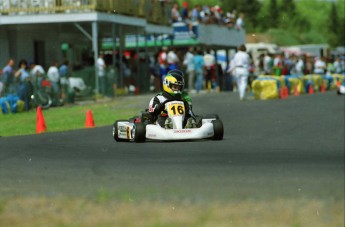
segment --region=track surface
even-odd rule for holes
[[[126,197],[131,200],[143,200],[148,199],[189,201],[194,202],[223,201],[249,199],[265,199],[293,198],[344,200],[344,96],[337,96],[333,91],[323,94],[303,95],[282,100],[240,102],[236,93],[205,94],[193,96],[194,110],[197,114],[218,113],[223,121],[225,129],[224,141],[209,140],[181,142],[147,142],[143,144],[129,143],[116,143],[112,137],[112,126],[56,133],[46,133],[37,135],[0,138],[0,196],[93,196],[103,192],[108,192],[120,198]],[[143,98],[143,109],[150,100],[148,96]]]

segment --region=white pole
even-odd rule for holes
[[[95,94],[99,93],[99,86],[98,77],[97,68],[98,50],[98,26],[97,22],[92,22],[92,44],[94,55],[95,78]]]

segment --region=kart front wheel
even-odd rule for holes
[[[214,130],[214,134],[213,139],[216,140],[221,140],[223,139],[224,131],[223,124],[221,120],[219,119],[212,121]]]
[[[144,123],[140,122],[138,123],[136,123],[135,126],[134,141],[137,143],[144,143],[146,138],[146,125]]]
[[[127,139],[120,139],[118,136],[118,123],[121,122],[129,122],[125,120],[118,120],[116,121],[115,122],[113,126],[113,137],[115,141],[120,142],[126,142],[130,140]]]

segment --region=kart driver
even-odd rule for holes
[[[149,103],[149,112],[151,115],[151,121],[153,122],[157,121],[160,126],[167,128],[173,128],[171,119],[169,118],[166,110],[165,109],[165,103],[171,101],[183,101],[185,108],[185,117],[184,124],[185,128],[195,128],[196,124],[192,110],[192,101],[188,93],[184,91],[184,85],[185,85],[183,73],[179,70],[170,70],[167,74],[163,81],[163,91],[152,98]]]

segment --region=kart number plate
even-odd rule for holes
[[[180,116],[185,114],[185,108],[183,104],[184,103],[178,102],[171,102],[173,103],[168,103],[167,106],[168,115],[171,116]]]

